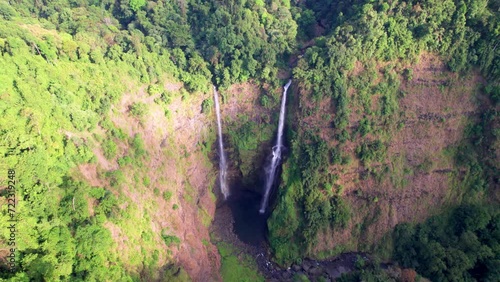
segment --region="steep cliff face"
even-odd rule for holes
[[[404,68],[412,68],[413,76],[407,79],[400,76],[402,82],[399,88],[400,96],[397,102],[399,112],[391,123],[392,127],[383,136],[377,137],[377,127],[381,126],[383,120],[371,119],[370,123],[373,131],[362,137],[358,135],[345,143],[344,152],[354,161],[346,166],[332,166],[329,172],[339,176],[335,186],[351,208],[351,220],[345,229],[325,229],[318,237],[318,244],[313,248],[316,253],[337,248],[341,250],[369,250],[383,238],[399,222],[420,222],[432,215],[460,202],[463,192],[456,181],[467,172],[455,165],[454,151],[463,139],[466,126],[475,121],[481,111],[478,101],[483,80],[479,75],[473,74],[464,78],[449,72],[441,61],[435,56],[428,54],[422,54],[415,65],[404,66]],[[384,155],[374,162],[362,162],[358,148],[367,140],[373,140],[380,137],[384,145]],[[357,108],[353,107],[349,121],[349,125],[354,135],[364,121]],[[370,105],[376,107],[380,99],[380,94],[374,94]],[[366,70],[358,69],[352,75],[362,75]],[[350,89],[353,96],[356,90]]]
[[[108,222],[104,225],[110,230],[124,262],[134,261],[135,251],[152,253],[159,249],[159,264],[165,269],[175,269],[179,265],[193,281],[219,280],[220,257],[218,251],[210,241],[208,230],[214,216],[217,198],[222,205],[222,196],[217,185],[217,165],[215,117],[211,93],[191,95],[184,91],[181,83],[166,82],[158,93],[148,94],[147,88],[130,85],[131,93],[125,94],[111,110],[109,121],[116,130],[124,134],[123,140],[114,139],[118,150],[112,159],[105,158],[105,152],[97,145],[93,150],[97,160],[96,164],[84,164],[79,166],[78,175],[91,185],[109,187],[121,200],[120,209],[130,216],[117,222]],[[254,84],[247,83],[240,85],[234,85],[221,93],[223,100],[221,107],[224,137],[229,158],[231,189],[247,189],[260,193],[261,187],[256,184],[261,173],[267,146],[271,142],[272,131],[277,125],[271,124],[271,106],[264,108],[259,100],[264,91]],[[137,145],[129,140],[142,140],[143,156],[138,163],[124,164],[124,159],[138,149]],[[124,174],[118,185],[113,185],[107,175],[118,170]],[[148,232],[152,234],[152,244],[138,247]],[[142,115],[133,115],[133,108],[143,104],[147,110]],[[91,138],[97,143],[105,136],[98,131]],[[140,265],[131,265],[138,272],[147,271]],[[141,226],[142,232],[131,232],[135,225]],[[166,104],[162,95],[169,96]],[[244,187],[235,184],[244,182]],[[151,278],[164,276],[156,274]]]
[[[457,154],[469,140],[470,128],[479,121],[484,104],[484,80],[475,72],[462,76],[448,71],[444,63],[435,55],[423,53],[412,63],[393,62],[361,64],[358,60],[345,75],[344,97],[334,98],[334,93],[320,93],[308,90],[300,80],[293,87],[292,97],[296,97],[290,113],[290,140],[292,156],[286,163],[277,204],[269,223],[271,245],[279,262],[288,264],[303,256],[300,250],[306,250],[307,256],[319,258],[329,257],[347,251],[378,251],[386,258],[390,257],[391,232],[398,223],[406,222],[417,223],[458,204],[466,197],[480,197],[484,191],[484,182],[479,181],[477,190],[470,185],[477,173],[469,166],[457,163]]]
[[[230,166],[232,169],[232,178],[233,184],[241,185],[233,189],[248,189],[257,193],[262,193],[261,177],[264,171],[263,166],[272,146],[271,144],[275,135],[274,131],[277,127],[279,110],[279,90],[272,89],[267,85],[262,85],[254,82],[252,83],[236,84],[221,92],[224,102],[221,108],[224,127],[224,134],[230,159]]]
[[[216,172],[210,158],[212,154],[212,145],[215,139],[212,116],[202,113],[202,100],[211,98],[210,94],[192,96],[186,93],[181,94],[182,83],[165,83],[162,93],[167,93],[171,96],[168,105],[163,104],[159,94],[147,95],[144,86],[125,96],[111,110],[110,121],[116,129],[123,132],[128,140],[139,136],[143,143],[144,157],[138,164],[120,165],[124,158],[137,148],[134,143],[116,141],[118,149],[115,159],[107,160],[99,148],[94,148],[94,153],[98,156],[96,164],[81,165],[79,169],[85,180],[95,186],[113,186],[102,175],[120,168],[124,176],[122,182],[112,190],[123,200],[120,209],[129,216],[119,222],[109,222],[105,225],[111,232],[116,243],[116,248],[124,262],[135,262],[136,252],[159,253],[159,265],[168,270],[170,264],[179,265],[195,281],[203,281],[209,277],[213,280],[220,280],[219,274],[220,258],[216,248],[210,243],[208,228],[215,211],[215,195],[211,192],[215,183]],[[131,109],[138,104],[146,105],[148,111],[139,117],[131,115]],[[148,272],[139,265],[134,266],[138,272]],[[144,240],[151,240],[152,244],[140,244]],[[160,270],[156,277],[162,277]]]

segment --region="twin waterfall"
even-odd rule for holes
[[[214,98],[216,110],[217,122],[218,127],[219,151],[220,159],[219,163],[220,171],[219,175],[220,185],[221,191],[226,200],[229,195],[229,190],[227,184],[226,178],[227,168],[227,163],[225,155],[222,134],[222,130],[220,114],[220,110],[218,97],[218,93],[214,85]]]
[[[265,170],[266,175],[264,195],[262,199],[261,206],[259,211],[261,214],[265,213],[268,203],[269,197],[276,175],[277,168],[280,163],[283,145],[283,136],[287,91],[291,83],[290,79],[284,88],[281,105],[276,145],[272,147],[272,158],[266,167]],[[219,149],[220,162],[219,160],[220,172],[219,177],[221,190],[225,200],[230,195],[226,179],[227,167],[228,169],[226,158],[224,151],[224,147],[222,135],[219,100],[218,99],[218,95],[215,85],[214,88],[213,86],[218,129]]]
[[[291,83],[291,79],[284,87],[283,95],[281,105],[278,128],[276,145],[272,149],[272,158],[271,162],[267,168],[266,166],[266,173],[265,192],[261,203],[261,207],[259,211],[262,215],[264,213],[267,207],[269,195],[275,178],[277,168],[280,162],[281,158],[281,152],[283,145],[282,135],[283,135],[284,124],[286,104],[286,97],[287,91]]]

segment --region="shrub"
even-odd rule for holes
[[[147,105],[141,102],[136,102],[138,103],[134,103],[130,106],[129,107],[129,112],[134,116],[138,118],[141,118],[146,115],[147,111]]]
[[[369,164],[367,163],[374,161],[378,161],[378,162],[382,161],[385,156],[387,147],[379,140],[378,140],[371,142],[362,144],[356,148],[356,152],[361,161],[365,164]]]
[[[358,130],[360,133],[362,137],[364,137],[368,134],[372,132],[372,129],[370,121],[365,117],[360,121],[359,129]]]
[[[136,134],[133,139],[132,142],[132,146],[136,157],[140,157],[146,154],[146,151],[144,147],[144,143],[142,139],[139,134]]]
[[[147,186],[145,187],[149,186],[151,181],[149,177],[147,176],[146,175],[143,179],[143,182],[144,186]]]
[[[262,95],[260,101],[261,104],[264,108],[269,109],[271,108],[273,103],[271,102],[270,98],[266,95]]]
[[[164,92],[160,94],[159,100],[162,102],[166,105],[170,104],[172,98],[171,96],[173,95],[169,92]]]
[[[178,245],[182,242],[181,241],[177,236],[172,235],[168,235],[166,229],[162,229],[161,236],[167,246],[168,247],[170,247],[173,243],[174,245]]]
[[[120,170],[113,170],[115,171],[110,171],[106,172],[105,176],[109,179],[111,187],[117,187],[121,185],[125,180],[125,177],[122,171]]]
[[[117,150],[117,145],[113,141],[108,139],[103,144],[103,148],[105,157],[108,159],[112,159],[116,156]]]
[[[170,191],[167,190],[163,192],[163,197],[165,201],[169,201],[173,195],[174,194]]]
[[[16,16],[17,16],[17,12],[7,3],[2,1],[1,3],[0,1],[0,17],[2,17],[7,20],[9,20]]]
[[[413,70],[408,68],[406,68],[403,72],[403,76],[405,80],[410,81],[413,79]]]
[[[211,113],[212,110],[214,106],[214,103],[212,99],[204,99],[202,103],[202,113],[206,114]]]
[[[132,163],[132,158],[128,156],[124,156],[120,158],[119,157],[118,161],[117,161],[120,167],[123,167]]]
[[[333,148],[330,152],[330,160],[332,164],[337,164],[335,165],[341,164],[342,160],[342,157],[338,149],[337,148]]]
[[[147,3],[146,2],[145,0],[131,0],[129,3],[130,9],[136,12]]]
[[[158,95],[158,94],[162,93],[163,89],[162,90],[161,86],[154,84],[148,86],[147,92],[150,96],[154,95]]]

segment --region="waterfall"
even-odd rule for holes
[[[261,207],[259,211],[261,214],[264,213],[267,207],[269,195],[275,178],[276,170],[280,162],[281,158],[281,152],[283,145],[282,137],[283,133],[286,105],[286,97],[287,91],[291,83],[290,79],[286,85],[285,84],[282,98],[277,137],[276,145],[272,147],[272,158],[270,163],[265,169],[266,175],[265,188],[265,192],[261,203]]]
[[[220,170],[219,174],[220,186],[221,192],[226,200],[229,195],[229,190],[227,186],[226,177],[227,167],[227,163],[225,155],[222,134],[222,130],[220,114],[220,110],[218,97],[218,93],[215,86],[213,86],[214,93],[214,97],[216,112],[218,129],[218,133],[219,153],[220,157],[219,166]]]

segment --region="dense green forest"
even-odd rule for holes
[[[92,281],[189,280],[188,275],[171,256],[181,242],[173,230],[153,230],[149,223],[154,204],[143,214],[127,197],[124,187],[129,184],[137,189],[148,189],[175,211],[181,205],[170,190],[161,193],[150,185],[146,165],[151,159],[141,134],[130,136],[110,118],[124,94],[146,91],[168,120],[176,115],[166,108],[176,97],[187,103],[212,91],[212,83],[224,92],[233,85],[251,82],[270,92],[259,96],[259,105],[271,112],[280,103],[273,89],[279,89],[288,76],[293,76],[293,89],[287,122],[288,157],[284,164],[277,198],[268,222],[270,250],[275,261],[285,267],[306,257],[326,258],[344,251],[373,251],[434,281],[495,281],[500,276],[499,181],[500,21],[500,2],[495,0],[349,1],[278,1],[272,0],[202,1],[198,0],[158,1],[135,0],[93,1],[0,0],[0,171],[2,204],[0,241],[4,255],[10,232],[5,226],[12,215],[7,205],[12,179],[16,200],[16,269],[11,272],[7,264],[0,264],[0,280],[21,281]],[[356,247],[344,245],[320,254],[314,249],[322,233],[346,229],[356,216],[356,208],[349,205],[344,196],[341,171],[357,164],[366,172],[366,178],[377,179],[396,173],[385,162],[392,141],[404,126],[401,100],[408,95],[401,86],[413,78],[412,67],[423,53],[437,55],[459,81],[478,74],[482,81],[474,86],[479,112],[469,119],[462,140],[446,151],[452,162],[451,189],[456,197],[427,221],[403,223],[384,236],[384,242]],[[228,139],[237,153],[242,174],[249,177],[257,144],[272,140],[273,129],[269,117],[259,124],[242,117],[229,122]],[[117,168],[99,172],[106,184],[98,187],[85,182],[76,172],[78,165],[98,163],[95,148],[102,150],[106,160],[116,163]],[[238,265],[235,257],[224,244],[220,249],[222,279],[235,282],[233,270],[257,277],[254,270]],[[139,246],[132,255],[120,256],[110,226],[118,226],[128,234],[132,245]],[[385,277],[377,267],[342,279],[384,281]],[[151,110],[143,103],[134,103],[127,113],[140,122]],[[207,160],[216,133],[200,143]],[[169,80],[183,84],[179,91],[168,91],[163,87]],[[199,107],[205,115],[211,113],[212,101],[206,98]],[[310,120],[324,123],[330,131],[326,134]],[[203,225],[210,225],[210,217],[201,209]],[[334,111],[326,113],[319,110],[326,102]],[[360,225],[353,238],[362,238],[363,229]],[[354,154],[347,154],[348,144],[355,144]],[[188,194],[184,202],[194,205],[195,200]],[[359,118],[359,123],[352,125],[353,115]],[[423,163],[418,169],[424,171],[429,164]]]

